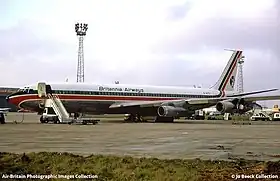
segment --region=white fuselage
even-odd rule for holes
[[[120,102],[149,101],[174,100],[179,99],[202,98],[217,98],[223,96],[221,91],[210,89],[186,87],[164,86],[133,85],[119,84],[103,84],[101,85],[97,84],[75,83],[60,83],[58,84],[55,83],[49,84],[54,94],[59,96],[62,101],[69,112],[84,112],[98,114],[111,113],[108,109],[110,105]],[[34,84],[21,89],[16,93],[9,96],[10,102],[17,105],[21,108],[27,109],[36,110],[41,100],[38,96],[37,88],[37,84]],[[228,92],[224,95],[231,95],[235,92]],[[122,109],[121,113],[126,113],[126,111]],[[120,111],[114,112],[113,113],[117,113]]]

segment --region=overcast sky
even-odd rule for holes
[[[40,81],[65,81],[67,77],[70,82],[76,82],[76,77],[78,42],[74,26],[76,22],[87,23],[89,28],[84,42],[85,66],[85,82],[112,83],[117,79],[121,83],[189,86],[194,84],[209,87],[217,81],[231,54],[223,49],[227,48],[243,50],[246,58],[244,65],[244,81],[245,91],[256,90],[267,88],[280,88],[279,74],[280,62],[280,20],[280,3],[276,0],[154,0],[70,0],[0,0],[0,48],[1,85],[11,85],[18,86]]]

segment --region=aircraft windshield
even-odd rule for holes
[[[18,92],[23,92],[24,89],[21,88],[16,91]]]
[[[21,88],[17,91],[19,92],[29,93],[27,92],[29,92],[29,88],[25,87],[26,88]]]

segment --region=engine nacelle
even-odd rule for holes
[[[217,112],[218,111],[222,113],[232,113],[234,110],[235,106],[232,102],[228,101],[220,101],[222,102],[218,102],[216,105]]]
[[[216,110],[222,113],[237,113],[242,114],[254,108],[255,107],[261,108],[262,107],[254,102],[245,102],[244,99],[234,99],[230,101],[229,100],[221,101],[216,104]]]
[[[181,107],[165,106],[161,106],[157,109],[159,110],[157,111],[159,116],[164,117],[172,117],[176,116],[181,112],[186,111],[185,109]]]

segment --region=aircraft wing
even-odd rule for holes
[[[244,100],[247,101],[258,101],[273,100],[279,100],[280,99],[280,95],[275,95],[273,96],[257,96],[259,97],[255,96],[249,97],[244,97]]]
[[[256,97],[251,96],[249,97],[248,95],[256,94],[261,93],[273,91],[278,90],[276,89],[271,89],[269,90],[259,91],[244,93],[240,94],[232,95],[228,97],[210,98],[197,98],[181,99],[171,100],[151,101],[143,101],[129,102],[117,103],[113,104],[108,108],[115,108],[134,107],[158,107],[165,104],[174,104],[179,103],[187,105],[201,105],[205,104],[208,105],[212,105],[224,100],[231,100],[235,98],[243,98],[245,102],[246,101],[250,102],[251,101],[273,100],[275,100],[280,99],[280,95],[268,96],[254,96]]]
[[[181,99],[176,100],[160,101],[144,101],[130,102],[126,102],[113,104],[108,108],[113,108],[132,107],[158,107],[162,105],[167,104],[182,103],[192,105],[210,104],[214,104],[222,100],[231,99],[233,98],[228,98],[224,97],[226,98],[199,98]]]
[[[252,96],[248,97],[250,96],[245,97],[247,96],[241,97],[232,97],[216,98],[200,99],[193,99],[187,100],[185,101],[189,104],[199,104],[216,103],[220,101],[226,100],[230,100],[236,98],[240,98],[244,99],[245,102],[263,101],[268,100],[280,100],[280,95],[274,95],[272,96]]]
[[[161,105],[165,103],[176,102],[181,102],[186,100],[171,100],[163,101],[165,100],[155,101],[144,101],[130,102],[116,103],[111,105],[109,108],[113,108],[130,107],[138,106],[143,107],[156,107]]]

